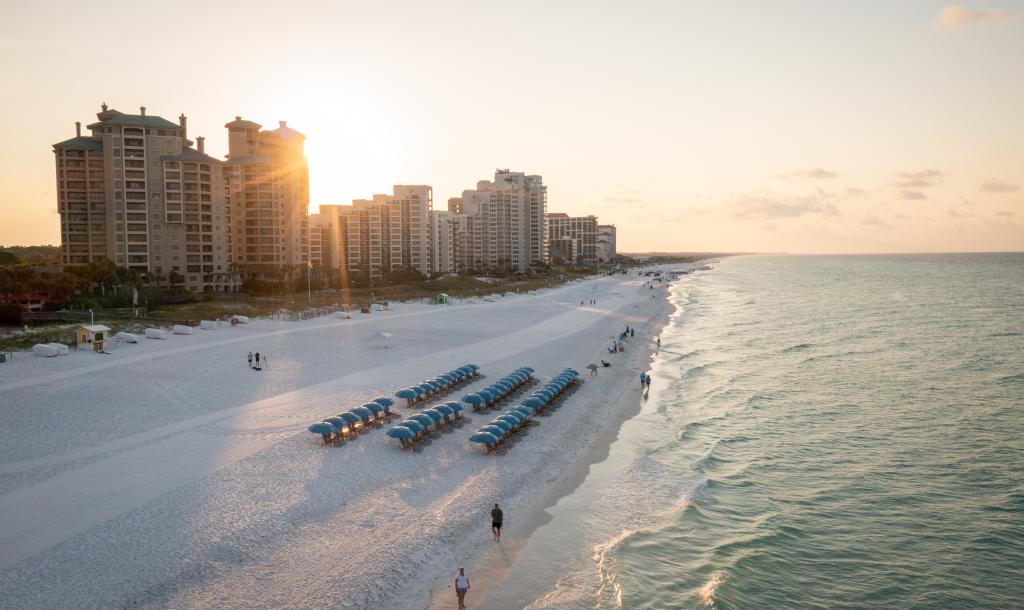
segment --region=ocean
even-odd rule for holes
[[[663,332],[650,395],[623,426],[606,459],[593,465],[583,483],[548,509],[549,520],[532,535],[503,580],[490,587],[479,608],[590,609],[971,608],[1024,608],[1024,254],[933,255],[887,256],[750,256],[725,258],[712,270],[683,277],[668,288],[676,310]]]

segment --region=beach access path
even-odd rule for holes
[[[635,278],[616,276],[577,282],[533,295],[507,296],[498,302],[448,306],[404,305],[347,320],[265,321],[119,347],[112,355],[85,353],[49,359],[21,357],[0,373],[0,577],[0,607],[423,608],[437,580],[475,548],[486,509],[494,500],[525,509],[602,428],[603,396],[619,378],[633,380],[634,372],[616,369],[604,346],[627,323],[642,329],[664,303]],[[522,365],[532,366],[541,381],[572,365],[588,379],[563,409],[544,419],[506,456],[486,456],[467,442],[468,436],[494,414],[469,415],[474,421],[414,454],[398,450],[382,431],[371,431],[345,447],[327,448],[304,429],[308,424],[470,361],[493,379]],[[244,356],[250,351],[260,351],[270,362],[262,371],[249,370]],[[605,356],[614,366],[589,379],[583,367]],[[385,350],[366,340],[378,330],[394,334]],[[489,382],[482,379],[440,400],[455,399]]]

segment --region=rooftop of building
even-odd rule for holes
[[[177,155],[162,156],[160,160],[167,161],[190,161],[211,163],[220,164],[224,162],[209,155],[200,152],[192,148],[183,148],[182,152]]]
[[[234,121],[225,124],[224,127],[229,129],[234,128],[252,128],[259,129],[263,126],[258,123],[251,121],[242,119],[241,116],[235,116]]]
[[[77,148],[99,150],[103,150],[102,141],[88,137],[76,137],[54,144],[53,148]]]
[[[150,127],[166,129],[177,129],[181,126],[156,115],[146,115],[144,106],[140,108],[140,114],[137,115],[125,114],[110,108],[109,109],[105,103],[101,105],[101,112],[97,113],[97,117],[99,122],[88,125],[88,129],[94,129],[101,126],[107,126]]]

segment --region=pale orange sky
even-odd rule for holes
[[[220,156],[227,150],[224,124],[238,114],[273,128],[281,118],[308,135],[312,204],[346,203],[401,184],[431,184],[437,208],[501,167],[541,174],[549,187],[550,211],[591,214],[619,227],[619,250],[875,252],[1024,250],[1024,3],[997,0],[955,7],[943,2],[643,2],[180,2],[170,5],[113,0],[101,3],[61,1],[0,6],[0,60],[5,87],[0,106],[5,135],[0,153],[0,245],[59,243],[51,144],[74,136],[74,121],[92,122],[102,100],[123,112],[189,116],[189,134],[207,136],[207,152]]]

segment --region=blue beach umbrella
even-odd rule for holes
[[[339,430],[344,427],[348,426],[348,423],[343,419],[339,417],[328,417],[323,420],[324,422],[332,425]]]
[[[468,438],[470,441],[490,445],[494,445],[499,443],[500,439],[494,435],[487,432],[479,431]]]
[[[359,416],[351,412],[344,412],[337,415],[337,417],[342,419],[346,421],[349,425],[354,425],[358,423],[362,422],[362,418]]]
[[[435,421],[429,416],[423,413],[418,413],[409,417],[408,420],[412,420],[420,423],[425,427],[432,427],[436,425]]]
[[[369,409],[361,406],[351,409],[351,412],[362,418],[366,421],[369,421],[375,418],[375,413]]]
[[[413,431],[418,434],[423,432],[426,430],[426,426],[418,421],[414,420],[410,418],[401,422],[400,422],[399,426],[405,427]]]
[[[405,440],[415,438],[416,432],[407,427],[400,425],[398,425],[393,427],[386,432],[386,435],[390,437]]]
[[[440,424],[445,418],[443,414],[435,409],[437,408],[431,408],[421,412],[422,414],[427,416],[432,419],[435,424]]]
[[[372,412],[376,415],[384,412],[384,407],[379,404],[375,402],[368,402],[361,405],[362,408],[366,408]]]
[[[410,400],[414,398],[418,395],[413,388],[407,388],[399,390],[395,393],[397,397],[405,399]]]
[[[371,402],[375,402],[383,407],[390,407],[395,404],[393,400],[387,397],[383,396],[379,396],[371,400]]]
[[[514,427],[521,425],[523,420],[522,416],[508,414],[504,414],[497,417],[496,420],[506,421]]]
[[[455,415],[455,411],[450,407],[445,404],[441,404],[436,406],[432,409],[448,417],[452,417]]]
[[[524,406],[517,406],[510,409],[510,413],[511,412],[517,413],[525,418],[529,418],[533,415],[533,411],[529,408]]]
[[[337,427],[329,423],[325,422],[319,422],[313,424],[309,426],[308,430],[313,433],[327,435],[337,432]]]
[[[490,425],[497,426],[504,430],[507,435],[513,429],[514,425],[507,421],[496,418],[487,424]]]
[[[469,394],[463,397],[462,401],[467,403],[475,407],[483,403],[486,399],[478,393],[472,393],[474,394]]]
[[[478,432],[484,432],[492,435],[499,438],[503,437],[507,434],[507,430],[501,427],[494,425],[486,425],[481,428]]]
[[[530,397],[522,402],[523,406],[533,409],[538,409],[543,407],[547,403],[543,399],[536,397]]]

